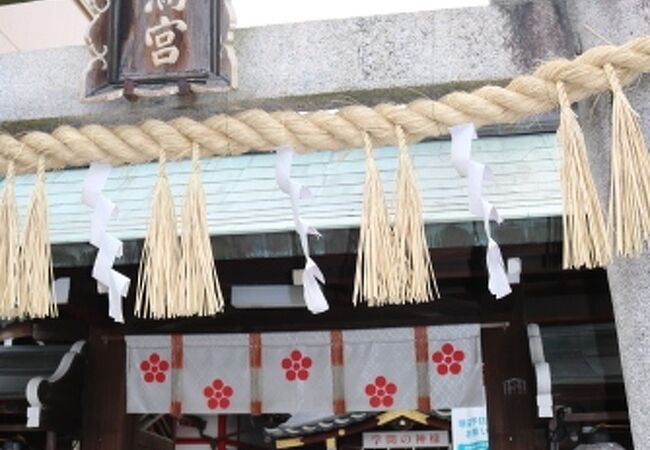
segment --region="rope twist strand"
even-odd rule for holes
[[[106,161],[116,165],[149,161],[157,157],[163,144],[171,160],[190,156],[193,142],[200,144],[205,151],[214,155],[242,154],[251,151],[269,151],[281,145],[290,145],[298,151],[333,150],[362,147],[362,131],[368,132],[376,146],[397,144],[394,130],[397,125],[404,131],[408,145],[429,137],[446,135],[450,126],[470,122],[478,126],[516,122],[526,117],[550,111],[558,106],[557,82],[565,83],[567,99],[573,103],[610,88],[610,80],[604,66],[612,66],[622,87],[632,82],[641,74],[650,71],[650,36],[643,36],[618,47],[609,45],[593,48],[572,60],[560,59],[543,64],[533,74],[516,77],[506,86],[485,86],[472,92],[453,92],[437,100],[419,99],[405,105],[381,104],[374,107],[359,105],[350,106],[334,111],[317,111],[303,114],[292,111],[267,112],[259,109],[247,110],[234,115],[218,114],[202,121],[181,117],[166,122],[150,119],[137,126],[118,126],[111,129],[96,125],[88,125],[77,129],[67,126],[60,127],[50,134],[34,131],[15,138],[7,134],[0,134],[0,170],[6,171],[7,161],[15,159],[17,172],[34,172],[39,154],[45,156],[48,169],[83,166],[93,161]],[[25,148],[18,158],[17,151],[21,145]]]

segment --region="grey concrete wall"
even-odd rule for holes
[[[496,6],[272,26],[235,31],[235,45],[240,65],[240,89],[226,94],[207,94],[191,100],[175,97],[160,99],[141,99],[135,104],[122,99],[110,103],[84,104],[79,102],[81,75],[88,58],[85,48],[75,47],[0,56],[0,120],[11,131],[34,128],[49,129],[61,121],[74,124],[100,121],[106,124],[136,122],[148,117],[167,118],[183,115],[205,117],[217,112],[259,107],[270,109],[291,108],[304,110],[334,108],[353,103],[375,104],[384,101],[405,102],[424,95],[435,97],[458,88],[470,88],[489,82],[504,82],[514,75],[529,72],[540,61],[555,56],[571,56],[575,50],[573,36],[562,14],[547,1],[538,1],[516,7]]]
[[[640,449],[650,449],[650,362],[650,254],[646,252],[640,259],[617,258],[607,269],[615,316],[622,365],[635,448]],[[650,3],[646,0],[569,0],[569,12],[572,22],[584,48],[604,44],[603,39],[619,44],[635,36],[650,33]],[[611,123],[611,95],[604,95],[598,99],[591,99],[580,105],[579,112],[589,151],[592,166],[603,205],[607,205],[610,179]],[[641,115],[644,135],[650,139],[650,78],[646,75],[640,83],[626,90],[627,95],[632,104]]]

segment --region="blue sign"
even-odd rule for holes
[[[452,441],[454,450],[489,450],[489,444],[487,414],[485,406],[479,407],[452,408]]]

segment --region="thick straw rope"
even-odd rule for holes
[[[380,174],[373,156],[372,150],[373,144],[368,133],[362,133],[366,160],[366,168],[363,203],[360,227],[353,295],[353,302],[354,306],[365,301],[370,306],[383,306],[398,300],[399,290],[401,261],[396,261],[394,234],[391,225]]]
[[[560,102],[560,124],[557,135],[563,151],[560,173],[561,187],[563,202],[563,268],[602,267],[608,264],[611,258],[611,248],[607,232],[603,211],[600,205],[588,158],[584,136],[575,114],[571,108],[563,82],[558,82],[557,88]]]
[[[606,64],[605,69],[608,75],[613,93],[612,110],[612,134],[611,179],[609,203],[609,230],[612,236],[614,253],[618,256],[638,256],[645,249],[650,238],[650,159],[641,128],[639,117],[625,96],[613,67]]]
[[[180,302],[177,301],[178,285],[178,268],[180,257],[176,213],[173,197],[166,173],[166,157],[165,152],[161,152],[159,158],[159,166],[158,179],[154,188],[152,201],[151,216],[143,247],[140,264],[135,306],[134,310],[136,317],[163,319],[178,317],[182,312]]]
[[[180,250],[181,254],[179,268],[178,292],[175,301],[178,305],[178,316],[211,316],[223,311],[224,305],[224,300],[215,266],[215,261],[212,250],[207,222],[206,205],[206,198],[200,175],[200,153],[199,146],[195,145],[192,154],[192,171],[186,192],[182,218],[182,230],[180,240]]]
[[[33,318],[56,317],[58,313],[57,305],[53,297],[52,284],[54,279],[48,228],[47,197],[45,185],[45,164],[44,159],[40,158],[37,164],[37,171],[36,182],[27,209],[27,214],[20,247],[18,274],[20,274],[19,283],[18,313],[17,317]]]
[[[557,82],[563,82],[570,103],[610,89],[609,78],[604,67],[609,64],[615,71],[622,86],[629,84],[642,73],[650,71],[650,35],[630,41],[622,46],[604,46],[593,48],[573,60],[560,59],[543,64],[532,74],[515,78],[506,87],[486,86],[472,92],[453,92],[438,100],[420,99],[405,105],[385,104],[369,107],[360,105],[345,107],[335,112],[319,111],[303,114],[292,111],[267,112],[260,110],[248,110],[235,115],[215,115],[201,122],[183,117],[168,121],[148,120],[138,126],[120,126],[110,129],[97,124],[78,128],[63,125],[52,133],[30,132],[18,138],[0,133],[0,170],[6,171],[7,161],[15,160],[18,172],[35,171],[39,154],[45,156],[48,168],[83,166],[93,161],[103,161],[116,165],[149,161],[158,157],[162,144],[170,160],[190,157],[193,142],[199,143],[208,153],[216,155],[241,154],[252,150],[268,151],[281,145],[290,144],[298,151],[331,150],[363,147],[363,131],[369,133],[375,146],[396,144],[395,125],[403,129],[409,144],[426,138],[447,134],[449,126],[472,121],[476,126],[516,122],[526,117],[550,111],[558,106]]]
[[[430,301],[439,297],[439,293],[427,242],[423,217],[421,195],[417,185],[416,174],[403,131],[398,125],[396,132],[399,150],[399,164],[397,173],[394,230],[396,263],[401,263],[394,270],[399,274],[398,291],[396,298],[400,303],[421,303]]]
[[[0,226],[3,231],[0,237],[0,320],[12,319],[20,316],[18,308],[19,273],[19,235],[18,212],[15,196],[14,164],[10,162],[5,182],[4,191],[0,205]]]

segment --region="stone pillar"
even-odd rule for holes
[[[650,400],[650,253],[646,252],[642,257],[635,259],[616,258],[607,270],[611,293],[626,391],[635,447],[643,449],[650,447]],[[603,96],[592,110],[594,99],[587,102],[580,107],[581,120],[589,151],[592,167],[605,209],[608,201],[611,131],[611,96]],[[643,119],[644,136],[650,137],[650,80],[646,79],[636,87],[627,91],[628,97]]]
[[[637,259],[616,258],[607,270],[612,299],[629,411],[635,448],[650,449],[650,361],[650,252],[646,252],[643,256]],[[650,33],[650,3],[644,0],[569,0],[569,5],[575,29],[585,49],[604,44],[603,38],[615,44],[621,44],[634,37]],[[592,168],[603,206],[606,211],[608,199],[610,174],[611,128],[611,94],[604,94],[599,97],[591,98],[579,107],[580,119],[586,139]],[[646,74],[641,82],[625,89],[627,97],[642,119],[643,130],[646,141],[650,143],[650,79]]]
[[[646,253],[637,259],[616,258],[607,270],[614,312],[633,436],[636,448],[650,449],[650,402],[650,253]],[[603,206],[607,207],[609,184],[611,129],[611,96],[604,95],[594,104],[595,99],[584,103],[579,110],[589,152],[593,172],[597,182]],[[643,118],[643,129],[645,137],[650,137],[650,79],[646,79],[637,86],[626,91],[630,101]]]

